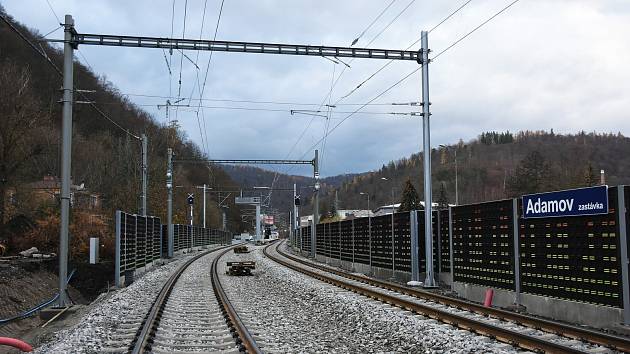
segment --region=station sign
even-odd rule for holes
[[[597,186],[595,187],[583,188],[527,195],[522,196],[523,218],[561,217],[606,214],[609,212],[608,205],[608,186]]]
[[[235,203],[238,204],[249,204],[251,205],[260,204],[260,197],[235,197]]]
[[[263,223],[266,225],[273,225],[274,223],[274,216],[272,215],[264,215],[263,218]]]

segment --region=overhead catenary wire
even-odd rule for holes
[[[63,24],[59,17],[54,10],[54,9],[51,4],[49,0],[46,0],[47,3],[52,13],[56,19],[59,24],[61,25]]]
[[[210,51],[205,73],[204,78],[203,87],[199,88],[199,84],[200,84],[198,75],[196,82],[199,89],[199,102],[199,106],[201,106],[201,100],[203,99],[205,92],[205,88],[210,67],[212,60],[213,55],[213,51]],[[203,107],[198,107],[197,116],[200,110],[203,122],[203,131],[206,137],[206,154],[209,155],[209,148],[207,132],[206,126],[205,113]],[[224,0],[222,0],[220,6],[214,31],[213,40],[216,40],[219,28],[224,6]],[[204,14],[205,12],[205,4],[204,6]],[[202,34],[200,33],[200,39]]]
[[[431,61],[435,60],[438,57],[449,50],[482,27],[504,12],[515,4],[521,0],[514,0],[507,5],[477,26],[433,57]],[[416,72],[420,70],[422,66],[411,72],[379,94],[367,102],[370,103],[377,99],[404,81]],[[348,115],[330,130],[329,134],[331,133],[345,121],[362,109],[365,106],[360,106],[355,112]],[[453,13],[430,30],[433,30],[443,23],[449,18],[453,16]],[[315,146],[322,140],[320,138],[320,141],[316,142],[313,146],[306,150],[302,156],[304,156]],[[469,0],[455,10],[455,13],[472,1]],[[388,62],[387,65],[392,62]]]
[[[340,98],[340,101],[350,96],[354,93],[366,83],[372,79],[382,71],[394,62],[394,60],[390,60],[377,69],[374,73],[370,74],[367,78],[363,80],[357,85],[348,93]],[[452,17],[466,6],[474,0],[467,0],[465,2],[435,25],[435,26],[428,30],[428,34],[432,32],[446,22]],[[406,47],[404,50],[408,50],[420,42],[422,38],[419,38]],[[336,102],[337,105],[340,102]]]
[[[368,101],[368,104],[378,99],[391,90],[403,82],[417,72],[421,70],[422,66],[420,66],[407,74],[396,82],[380,93]],[[348,119],[354,115],[360,113],[360,110],[367,105],[364,105],[351,112],[346,116],[338,123],[331,129],[329,131],[327,135],[331,134],[342,124]],[[320,143],[324,138],[323,136],[322,138],[313,144],[312,146],[305,150],[305,152],[300,159],[301,159]]]
[[[344,63],[344,67],[341,72],[338,76],[334,81],[331,88],[323,99],[319,105],[318,110],[322,108],[327,99],[328,101],[333,90],[336,86],[345,72],[350,67],[349,63],[352,63],[354,59],[351,59],[348,63]],[[374,42],[379,36],[383,34],[386,29],[390,27],[392,23],[396,21],[410,6],[416,0],[411,0],[411,2],[400,11],[385,27],[368,42],[367,46]],[[289,151],[287,158],[289,157],[295,148],[299,143],[303,137],[306,131],[310,126],[315,118],[313,116],[308,125],[302,133],[296,142]],[[393,3],[392,1],[377,17],[377,19],[381,17],[385,12]],[[366,32],[377,20],[373,20],[368,26],[364,32]],[[288,166],[284,173],[289,173],[291,169],[296,166]],[[337,104],[342,100],[337,100]],[[357,44],[354,41],[353,44]]]
[[[397,0],[392,0],[373,20],[357,37],[353,40],[350,46],[354,46],[363,36],[383,15]]]
[[[496,13],[477,26],[454,42],[441,51],[430,60],[434,60],[458,44],[475,32],[500,15],[511,7],[515,4],[521,0],[514,0],[506,6]]]
[[[45,38],[49,35],[55,32],[64,26],[59,17],[55,11],[49,0],[46,0],[46,1],[51,12],[54,17],[59,25],[59,27],[58,27],[41,37]],[[79,54],[83,59],[92,72],[94,72],[93,68],[82,51],[78,48],[77,49],[77,50]]]
[[[207,98],[199,99],[195,98],[191,101],[201,101],[224,102],[243,103],[258,104],[281,105],[304,106],[320,106],[322,103],[311,103],[290,101],[254,100],[233,99],[225,98]],[[177,99],[177,97],[171,96],[132,93],[121,93],[122,96],[143,97],[148,98],[171,99]],[[369,106],[394,106],[407,105],[418,106],[419,102],[410,102],[373,103],[367,104]],[[339,106],[359,106],[366,103],[340,103]]]

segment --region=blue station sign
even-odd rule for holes
[[[608,186],[597,186],[593,187],[527,195],[522,196],[523,216],[525,218],[560,217],[589,215],[606,214],[609,212],[608,205]]]

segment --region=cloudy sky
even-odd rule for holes
[[[421,81],[419,71],[359,111],[363,114],[348,115],[419,67],[415,62],[394,62],[353,91],[387,62],[380,60],[344,59],[345,64],[323,58],[214,52],[206,75],[210,52],[173,52],[151,49],[81,46],[78,57],[163,124],[167,124],[165,110],[156,105],[184,98],[171,113],[191,139],[199,143],[211,158],[312,158],[314,146],[323,151],[322,176],[378,169],[383,164],[421,150],[421,117],[389,114],[418,111],[417,107],[390,104],[420,101]],[[570,133],[582,130],[630,134],[630,40],[630,2],[623,0],[522,0],[441,55],[430,65],[432,146],[475,138],[481,131],[540,129]],[[514,0],[449,0],[433,1],[387,0],[301,0],[226,0],[223,6],[216,39],[222,40],[348,46],[358,37],[357,47],[404,49],[419,39],[421,30],[430,30],[463,4],[469,3],[428,35],[433,58]],[[47,0],[58,16],[73,14],[78,33],[118,34],[213,39],[221,0],[161,0],[111,1]],[[1,4],[18,20],[45,35],[59,25],[46,0],[8,0]],[[290,114],[291,110],[321,111],[326,116],[328,103],[335,106],[329,116],[328,129],[336,127],[323,142],[328,118],[316,115]],[[279,167],[282,172],[309,174],[309,169]],[[47,38],[62,38],[61,30]]]

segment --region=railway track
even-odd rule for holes
[[[457,327],[496,339],[527,350],[551,353],[605,353],[615,351],[630,352],[630,341],[624,338],[516,313],[493,308],[486,308],[473,303],[370,278],[338,270],[330,267],[304,260],[286,253],[279,249],[280,243],[265,248],[264,252],[267,257],[285,266],[318,279],[377,300],[409,310]]]
[[[190,259],[175,272],[166,282],[135,336],[129,349],[133,353],[169,353],[210,352],[233,353],[245,352],[250,353],[261,353],[255,341],[232,306],[223,289],[217,272],[219,258],[234,248],[230,246],[203,253]]]

